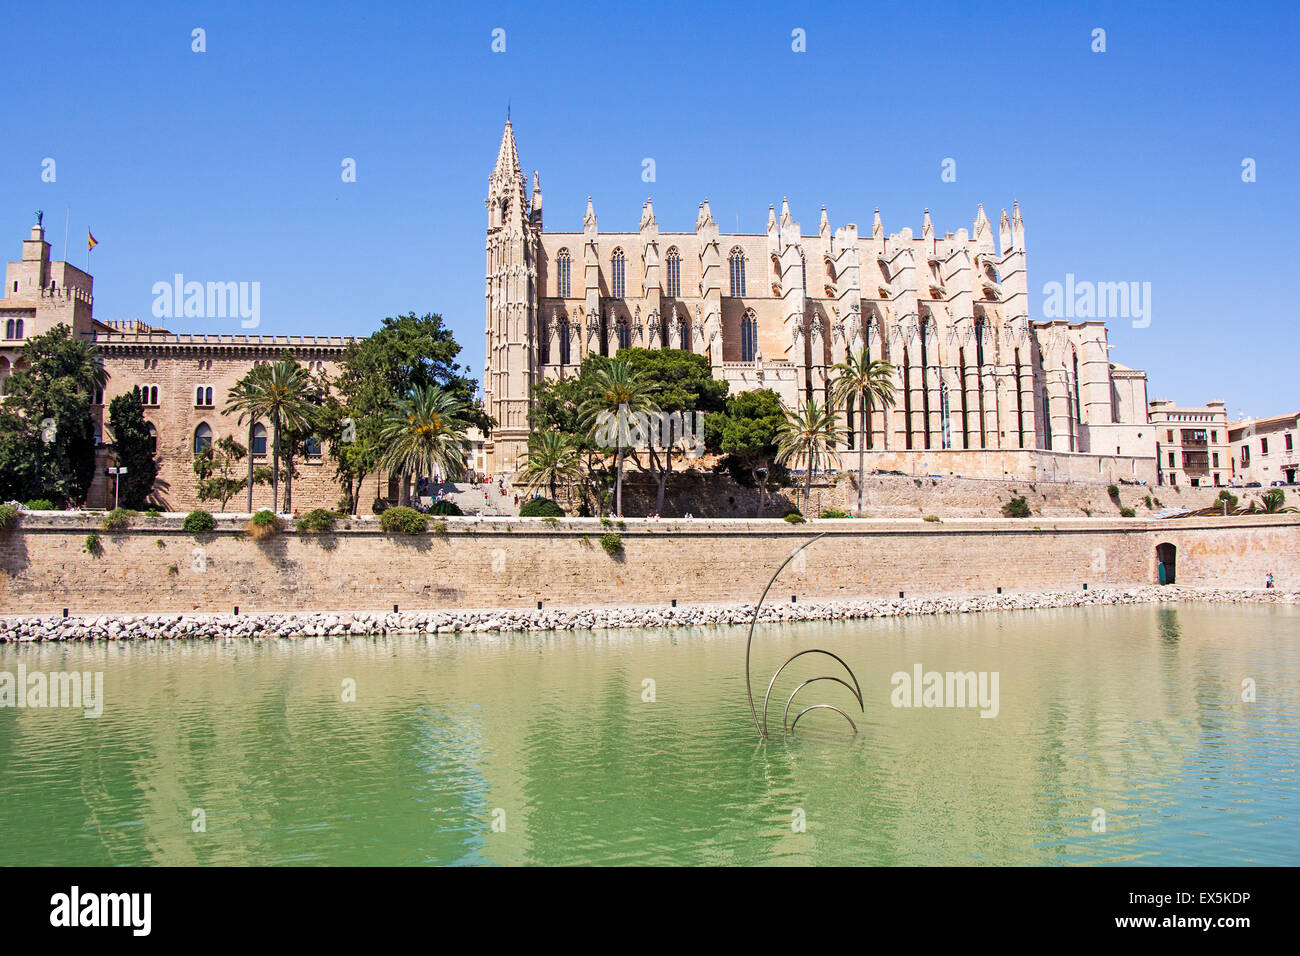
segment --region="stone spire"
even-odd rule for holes
[[[927,207],[924,211],[924,215],[921,235],[923,239],[934,239],[934,230],[929,209]]]
[[[999,226],[999,242],[1003,255],[1012,247],[1012,240],[1011,225],[1007,210],[1004,207],[1001,211]]]
[[[540,184],[538,171],[534,171],[532,194],[530,205],[530,215],[532,223],[540,230],[542,227],[543,218],[542,220],[543,199]]]
[[[872,228],[872,235],[873,239],[884,239],[884,231],[882,221],[878,207],[876,207],[874,214]]]
[[[780,224],[782,232],[794,225],[790,210],[787,197],[783,197],[782,208],[780,219]]]
[[[652,199],[648,198],[643,205],[642,216],[639,229],[643,231],[649,227],[653,226],[657,226],[657,221],[653,210]]]
[[[584,232],[589,231],[593,233],[597,231],[597,219],[593,206],[592,197],[588,196],[587,199],[586,211],[584,217]]]
[[[1011,232],[1013,244],[1015,248],[1023,249],[1025,244],[1024,227],[1018,200],[1013,200],[1013,209],[1011,221]]]

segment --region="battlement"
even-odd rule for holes
[[[42,288],[39,294],[41,299],[56,300],[76,300],[88,305],[93,305],[93,295],[73,286],[63,286],[65,287],[52,289]]]
[[[213,333],[174,333],[164,330],[151,330],[146,324],[134,319],[103,321],[103,325],[113,327],[110,331],[97,330],[87,336],[99,347],[125,346],[148,347],[226,347],[291,349],[297,347],[305,348],[342,350],[352,343],[361,341],[361,337],[308,335],[248,335]]]

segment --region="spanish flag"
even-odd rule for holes
[[[94,237],[92,232],[91,234],[88,229],[88,252],[94,248],[98,243]]]

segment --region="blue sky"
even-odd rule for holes
[[[541,170],[548,229],[577,230],[590,193],[603,229],[635,230],[644,198],[653,197],[661,230],[689,230],[705,195],[723,230],[762,231],[769,204],[789,195],[794,215],[811,232],[824,202],[833,224],[868,226],[878,205],[887,231],[919,227],[927,206],[939,233],[968,227],[981,200],[992,219],[1019,198],[1026,225],[1032,317],[1042,318],[1043,284],[1065,279],[1151,282],[1152,324],[1139,330],[1127,318],[1109,321],[1113,360],[1149,370],[1152,395],[1191,404],[1224,397],[1232,414],[1266,415],[1295,409],[1294,230],[1300,205],[1298,112],[1300,15],[1296,4],[918,4],[554,5],[495,4],[484,9],[396,3],[371,5],[322,1],[285,10],[252,3],[198,4],[180,13],[151,4],[53,3],[19,5],[7,14],[6,133],[0,159],[3,258],[13,259],[39,207],[59,259],[70,206],[72,263],[84,266],[86,227],[95,231],[96,316],[151,318],[152,285],[179,272],[194,280],[261,282],[262,333],[367,334],[389,313],[439,311],[452,325],[476,374],[483,364],[484,196],[509,101],[525,173]],[[172,330],[240,332],[238,320],[168,320]],[[341,161],[356,159],[357,183],[341,182]],[[657,182],[642,182],[642,158],[655,158]],[[205,29],[207,52],[191,52],[192,29]],[[492,29],[506,30],[506,52],[491,52]],[[1242,159],[1256,160],[1257,182],[1242,182]],[[1093,29],[1106,30],[1106,53],[1091,52]],[[940,181],[943,159],[956,160],[956,182]],[[41,182],[44,158],[56,159],[56,182]],[[806,30],[806,53],[791,51],[793,29]]]

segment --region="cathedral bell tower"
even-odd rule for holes
[[[541,215],[534,216],[528,207],[525,180],[521,172],[512,126],[507,120],[495,166],[490,176],[486,202],[488,217],[486,244],[486,355],[483,386],[486,412],[498,422],[485,448],[490,473],[514,473],[520,457],[526,453],[529,430],[527,415],[535,372],[534,325],[537,316],[536,261]]]

